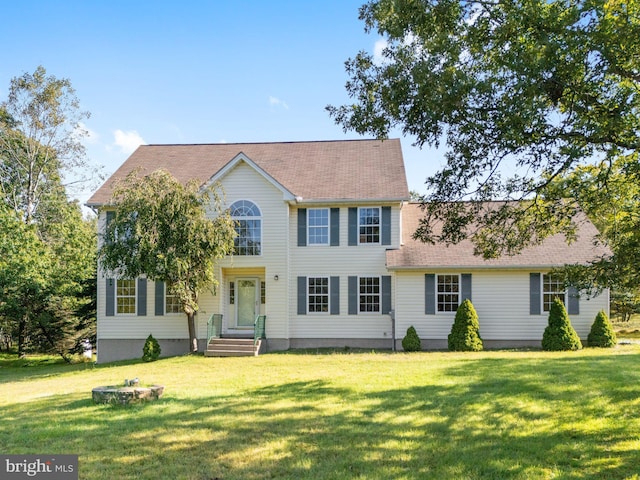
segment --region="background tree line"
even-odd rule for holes
[[[82,340],[88,339],[95,343],[96,277],[96,219],[84,217],[80,204],[68,198],[67,189],[71,182],[86,181],[78,176],[89,171],[81,139],[86,134],[81,127],[81,120],[89,116],[80,110],[78,100],[69,80],[48,75],[43,67],[38,67],[33,74],[26,73],[11,80],[7,98],[0,105],[0,337],[0,348],[14,345],[20,357],[31,351],[55,352],[69,362],[71,354],[82,349]]]

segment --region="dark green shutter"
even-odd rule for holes
[[[541,315],[541,273],[530,273],[530,315]]]
[[[138,278],[137,283],[137,316],[147,316],[147,278]]]
[[[460,304],[466,299],[472,300],[472,278],[471,274],[461,274],[461,293]]]
[[[354,246],[358,245],[358,208],[354,207],[350,207],[348,210],[348,246]]]
[[[330,246],[339,246],[339,238],[340,234],[339,223],[339,216],[340,208],[330,208]]]
[[[348,312],[350,315],[354,315],[358,314],[358,276],[348,276]]]
[[[301,207],[298,211],[298,226],[297,230],[298,236],[298,246],[307,246],[307,209]]]
[[[106,303],[106,311],[105,316],[115,316],[115,280],[110,278],[106,278],[106,293],[105,297]]]
[[[425,274],[425,314],[430,315],[434,315],[436,312],[436,285],[435,274]]]
[[[339,282],[340,278],[341,277],[333,276],[330,279],[330,315],[340,315],[340,286]]]
[[[381,245],[391,245],[391,207],[386,206],[381,208]]]
[[[164,282],[160,281],[155,281],[155,316],[163,316],[165,312],[164,313],[165,307],[165,287]]]
[[[568,290],[567,313],[570,315],[579,315],[580,311],[579,306],[579,294],[578,290],[574,287],[569,287]]]
[[[109,226],[112,221],[114,220],[115,216],[115,212],[113,211],[107,211],[106,214],[105,234],[106,235]]]
[[[391,276],[381,276],[381,291],[382,295],[381,300],[381,314],[389,314],[392,308],[391,293]]]
[[[299,276],[297,279],[297,311],[298,315],[306,315],[307,311],[307,278],[303,276]]]

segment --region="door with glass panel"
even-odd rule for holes
[[[256,278],[239,278],[236,282],[237,289],[236,296],[236,321],[237,327],[242,328],[253,327],[259,306],[259,280]]]

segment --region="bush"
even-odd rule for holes
[[[466,298],[457,309],[451,332],[448,337],[448,348],[452,351],[481,351],[483,348],[483,343],[479,333],[479,325],[478,316],[470,300]]]
[[[402,346],[404,351],[410,352],[421,351],[421,342],[419,337],[414,327],[410,326],[407,330],[406,334],[402,341]]]
[[[587,338],[588,347],[598,347],[607,348],[614,347],[617,343],[616,335],[612,325],[608,317],[604,311],[600,311],[597,315]]]
[[[147,362],[154,361],[158,359],[161,353],[161,349],[159,344],[157,340],[150,334],[147,338],[144,345],[143,350],[143,354],[142,359]]]
[[[578,350],[582,348],[582,344],[576,332],[572,326],[563,302],[556,298],[550,308],[548,320],[548,325],[545,329],[542,340],[542,349],[548,351],[559,351]]]

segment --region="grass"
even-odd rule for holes
[[[99,366],[91,364],[18,366],[0,355],[0,452],[22,454],[79,454],[80,479],[396,479],[551,479],[640,479],[640,345],[624,345],[611,350],[587,349],[578,352],[502,351],[471,353],[427,352],[413,354],[369,352],[294,352],[246,358],[175,357],[151,363],[129,362]],[[135,376],[145,383],[161,383],[167,387],[161,401],[125,407],[92,404],[91,388],[118,383]]]
[[[622,339],[640,339],[640,315],[632,315],[632,316],[629,322],[613,321],[613,326],[617,336]]]

